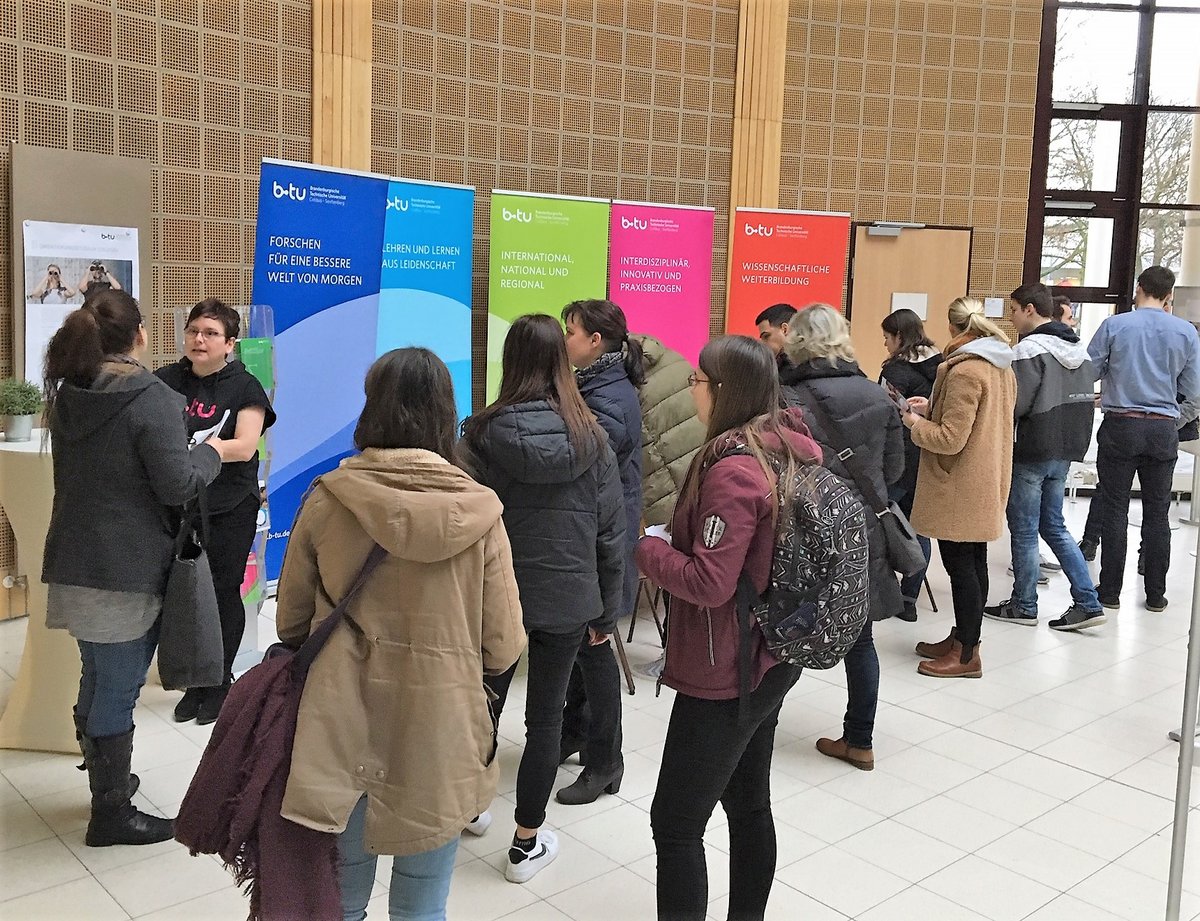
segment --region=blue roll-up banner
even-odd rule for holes
[[[272,430],[270,469],[267,486],[271,525],[266,554],[267,579],[278,579],[288,534],[300,500],[313,479],[353,452],[352,436],[363,402],[363,379],[373,359],[394,348],[416,345],[431,349],[447,363],[453,378],[460,419],[469,414],[471,394],[470,314],[474,188],[421,182],[265,159],[261,170],[252,300],[274,308],[277,423]]]

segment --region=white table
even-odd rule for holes
[[[43,451],[42,430],[35,430],[30,442],[6,443],[0,436],[0,500],[16,537],[21,572],[28,577],[27,600],[29,619],[19,670],[0,724],[0,748],[79,753],[71,711],[77,697],[81,666],[77,645],[67,631],[46,629],[47,586],[41,582],[44,542],[51,515],[53,492],[52,460],[48,448]]]

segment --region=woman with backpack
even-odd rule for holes
[[[883,365],[879,383],[889,385],[904,398],[921,397],[927,399],[931,394],[936,372],[944,357],[927,336],[921,318],[912,310],[902,309],[889,314],[881,324],[884,341],[889,357]],[[921,450],[913,443],[908,430],[902,427],[905,463],[903,476],[890,488],[890,497],[907,517],[911,519]],[[904,601],[904,612],[898,615],[899,619],[909,622],[917,621],[916,604],[926,577],[927,566],[918,572],[901,578],[900,588]],[[931,541],[926,537],[917,535],[927,564],[931,556]]]
[[[1011,366],[1014,354],[1003,331],[984,315],[982,301],[967,297],[954,300],[947,309],[953,338],[944,351],[946,359],[939,367],[930,399],[913,398],[901,419],[922,451],[911,525],[919,533],[938,540],[942,560],[951,581],[955,626],[943,641],[917,643],[916,653],[929,660],[919,664],[918,673],[931,677],[976,678],[983,676],[979,645],[984,606],[988,595],[987,543],[1002,536],[1011,478],[1016,380]],[[969,496],[969,513],[961,504]]]
[[[770,802],[770,772],[775,729],[783,699],[799,677],[799,670],[774,658],[757,626],[751,626],[746,654],[748,673],[738,671],[742,652],[735,592],[743,572],[760,594],[768,586],[779,516],[790,514],[789,496],[780,503],[779,483],[792,483],[797,466],[821,461],[821,450],[809,435],[799,411],[782,411],[775,358],[763,343],[745,336],[726,336],[705,345],[690,383],[699,418],[707,425],[707,440],[693,461],[674,514],[670,543],[653,536],[640,540],[636,558],[644,574],[673,595],[662,683],[677,690],[650,817],[657,851],[657,900],[659,921],[703,921],[708,909],[708,880],[702,835],[717,802],[723,803],[730,827],[730,919],[762,919],[773,881],[776,858],[774,825]],[[743,677],[749,690],[740,700]]]
[[[450,372],[438,357],[424,348],[403,348],[382,355],[366,374],[364,407],[353,436],[360,453],[318,479],[303,504],[291,534],[279,584],[277,628],[281,641],[297,648],[344,597],[376,544],[388,553],[355,596],[344,623],[337,626],[313,662],[301,698],[282,817],[306,827],[339,833],[341,903],[346,921],[362,921],[375,883],[378,854],[393,854],[388,912],[392,919],[443,919],[461,830],[491,802],[497,784],[496,739],[483,675],[504,672],[518,659],[525,640],[511,554],[498,497],[454,464],[456,412]]]
[[[606,433],[617,460],[623,494],[627,549],[621,616],[635,612],[639,579],[632,555],[640,532],[642,509],[642,421],[637,389],[644,379],[640,344],[630,339],[625,316],[620,307],[608,300],[586,300],[569,303],[562,311],[566,348],[582,397]],[[622,778],[620,674],[610,642],[594,643],[587,636],[582,643],[568,689],[560,751],[560,763],[578,751],[585,767],[575,782],[557,792],[556,801],[569,806],[594,802],[610,785]],[[604,700],[593,702],[587,695],[583,674],[586,667],[595,674],[594,686],[602,689]]]
[[[518,317],[509,330],[503,347],[500,392],[496,401],[464,422],[463,461],[480,482],[494,489],[502,501],[529,643],[529,660],[525,715],[526,743],[517,777],[515,818],[517,826],[508,855],[506,878],[524,884],[558,856],[558,838],[542,824],[559,763],[564,704],[570,675],[582,643],[605,644],[624,610],[625,521],[626,511],[616,457],[604,433],[581,396],[569,363],[562,329],[556,319],[541,314]],[[620,718],[596,711],[612,698],[603,685],[608,668],[597,659],[579,659],[594,718],[600,725],[615,725]],[[489,681],[501,710],[516,667]],[[481,816],[468,830],[481,835],[489,820]],[[618,772],[603,789],[617,793],[621,779]]]
[[[790,323],[785,349],[789,362],[781,371],[784,399],[789,405],[801,407],[811,433],[821,446],[827,467],[843,478],[867,508],[863,487],[856,481],[855,472],[870,478],[869,488],[879,497],[887,496],[888,488],[899,480],[904,470],[902,428],[894,403],[878,385],[870,381],[858,367],[851,342],[849,325],[842,314],[826,304],[814,304],[797,312]],[[878,700],[880,667],[870,623],[902,614],[903,602],[896,577],[888,561],[883,530],[875,515],[867,514],[870,559],[870,616],[858,639],[845,658],[848,699],[841,739],[818,738],[817,751],[867,771],[874,769],[873,730]],[[852,467],[838,457],[848,447],[859,463]]]

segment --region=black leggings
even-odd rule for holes
[[[657,901],[659,921],[704,921],[708,908],[708,881],[703,834],[718,801],[728,816],[730,840],[729,863],[730,892],[728,914],[729,921],[762,921],[773,881],[776,863],[776,841],[770,794],[770,773],[776,725],[784,697],[799,678],[800,670],[782,663],[770,669],[748,699],[739,719],[739,699],[707,700],[676,693],[664,748],[658,783],[651,810],[651,824],[657,852]]]
[[[975,646],[979,643],[983,617],[983,610],[989,591],[989,581],[987,565],[987,544],[983,542],[960,542],[938,540],[939,548],[944,566],[950,578],[957,636],[963,647],[962,661],[969,661]]]
[[[209,515],[209,540],[206,547],[218,604],[224,652],[225,682],[231,681],[233,664],[243,637],[246,620],[246,612],[241,593],[248,558],[253,542],[260,503],[256,496],[249,495],[229,511]]]

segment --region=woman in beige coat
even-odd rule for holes
[[[376,542],[390,554],[368,580],[311,668],[302,698],[282,815],[302,825],[340,834],[342,903],[346,921],[363,920],[373,884],[377,854],[394,854],[389,912],[392,919],[442,919],[460,831],[485,810],[497,789],[496,736],[483,683],[484,674],[501,674],[518,659],[526,640],[509,544],[497,495],[452,464],[456,419],[451,380],[445,365],[425,348],[393,350],[376,361],[365,378],[366,403],[354,434],[360,453],[319,479],[306,500],[290,536],[279,588],[277,626],[282,641],[297,646],[345,594]]]
[[[913,410],[902,417],[921,453],[912,520],[916,532],[938,540],[942,560],[951,581],[956,626],[944,641],[917,644],[916,653],[932,661],[921,662],[917,671],[931,677],[982,677],[979,643],[984,605],[988,594],[987,543],[1001,537],[1011,475],[1016,380],[1011,368],[1012,351],[1002,330],[984,316],[982,303],[976,298],[958,298],[949,306],[949,323],[954,337],[945,349],[946,361],[939,366],[930,399],[913,398],[909,402]]]

